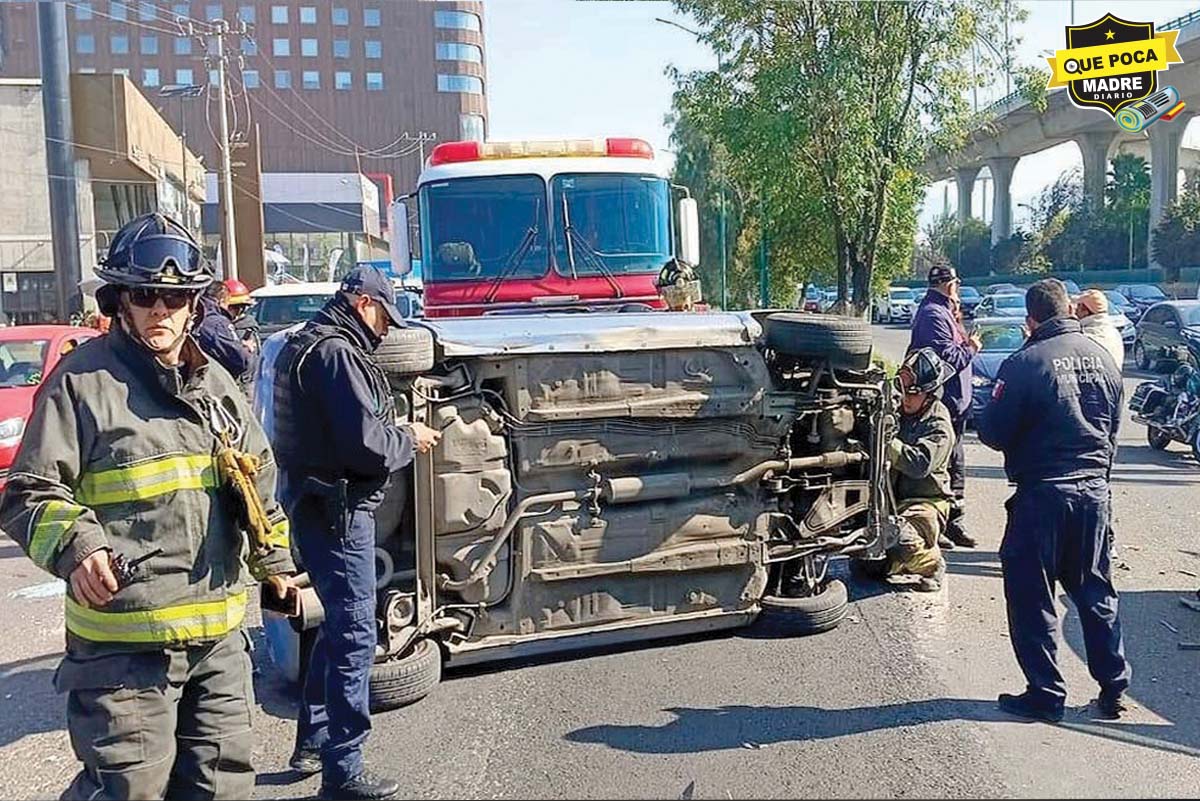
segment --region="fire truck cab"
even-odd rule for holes
[[[430,318],[557,310],[649,311],[668,308],[656,282],[661,272],[676,260],[695,266],[698,260],[698,221],[695,201],[686,195],[674,204],[667,170],[644,140],[625,138],[577,140],[497,142],[460,141],[440,144],[432,151],[419,178],[416,192],[392,204],[392,258],[395,274],[409,274],[415,252],[422,261],[425,313]],[[409,202],[415,198],[419,237],[414,243],[409,232],[414,219]]]

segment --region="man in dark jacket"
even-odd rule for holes
[[[281,498],[294,523],[300,554],[326,613],[311,657],[298,721],[296,747],[290,765],[301,773],[323,772],[322,798],[389,798],[400,790],[397,782],[365,770],[362,751],[370,729],[368,681],[376,646],[375,509],[379,506],[392,475],[409,464],[415,451],[426,452],[436,444],[441,434],[419,423],[396,426],[394,400],[386,377],[372,356],[391,326],[403,327],[390,279],[375,268],[360,267],[351,272],[325,307],[284,345],[275,362],[273,446],[281,469]]]
[[[253,355],[234,328],[233,321],[224,303],[229,293],[221,282],[213,282],[200,298],[200,318],[195,330],[196,339],[202,350],[228,371],[233,378],[240,382],[249,369]]]
[[[1054,278],[1035,283],[1026,294],[1028,342],[1000,366],[992,402],[977,425],[982,442],[1004,453],[1006,473],[1017,489],[1007,504],[1008,522],[1000,550],[1011,642],[1027,681],[1027,690],[1019,695],[1001,694],[998,705],[1005,711],[1028,718],[1056,721],[1062,718],[1066,690],[1057,662],[1055,583],[1060,582],[1077,609],[1082,626],[1089,670],[1101,689],[1096,705],[1102,718],[1115,719],[1126,709],[1123,698],[1132,674],[1124,656],[1116,590],[1112,585],[1108,530],[1111,507],[1108,482],[1115,455],[1123,392],[1120,372],[1106,350],[1082,333],[1078,322],[1070,317],[1070,301],[1065,286]]]
[[[945,385],[942,400],[949,412],[955,436],[955,440],[950,462],[950,482],[954,497],[946,530],[941,544],[945,547],[975,547],[976,541],[965,531],[965,458],[962,440],[972,397],[972,359],[981,346],[978,337],[967,337],[955,314],[955,307],[959,302],[959,279],[952,266],[939,264],[931,268],[928,279],[930,288],[914,316],[909,352],[929,347],[955,371],[955,376]]]

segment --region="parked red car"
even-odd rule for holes
[[[5,487],[9,471],[24,433],[27,418],[31,414],[35,393],[42,382],[63,356],[82,342],[100,335],[96,329],[62,325],[35,325],[0,328],[0,492]]]

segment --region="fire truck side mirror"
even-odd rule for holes
[[[689,197],[679,200],[679,228],[680,240],[678,258],[690,265],[698,265],[700,257],[700,234],[697,203],[695,199]]]
[[[391,230],[390,252],[393,274],[397,276],[406,276],[412,271],[412,261],[409,237],[408,213],[407,204],[398,200],[391,204],[390,214]]]

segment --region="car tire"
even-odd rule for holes
[[[375,353],[375,358],[380,367],[389,375],[414,375],[428,372],[434,365],[434,342],[432,333],[423,327],[412,326],[404,328],[392,328]]]
[[[863,370],[869,367],[873,345],[870,325],[861,319],[832,316],[817,317],[786,312],[770,314],[765,320],[765,337],[767,346],[777,353],[801,359],[828,359],[835,369]]]
[[[1144,347],[1143,343],[1139,341],[1135,341],[1133,351],[1135,362],[1139,370],[1148,371],[1151,369],[1151,364]]]
[[[836,628],[846,616],[849,605],[848,592],[844,583],[836,579],[825,583],[816,594],[810,596],[794,597],[768,595],[761,599],[761,619],[774,630],[792,636],[801,636],[825,632]]]
[[[1147,426],[1147,440],[1149,445],[1152,449],[1161,451],[1166,449],[1172,440],[1169,434],[1161,429],[1153,426]]]
[[[440,681],[442,665],[441,651],[433,639],[423,638],[418,640],[408,654],[400,658],[375,663],[371,668],[369,680],[370,711],[375,712],[388,711],[416,702],[429,694]]]

